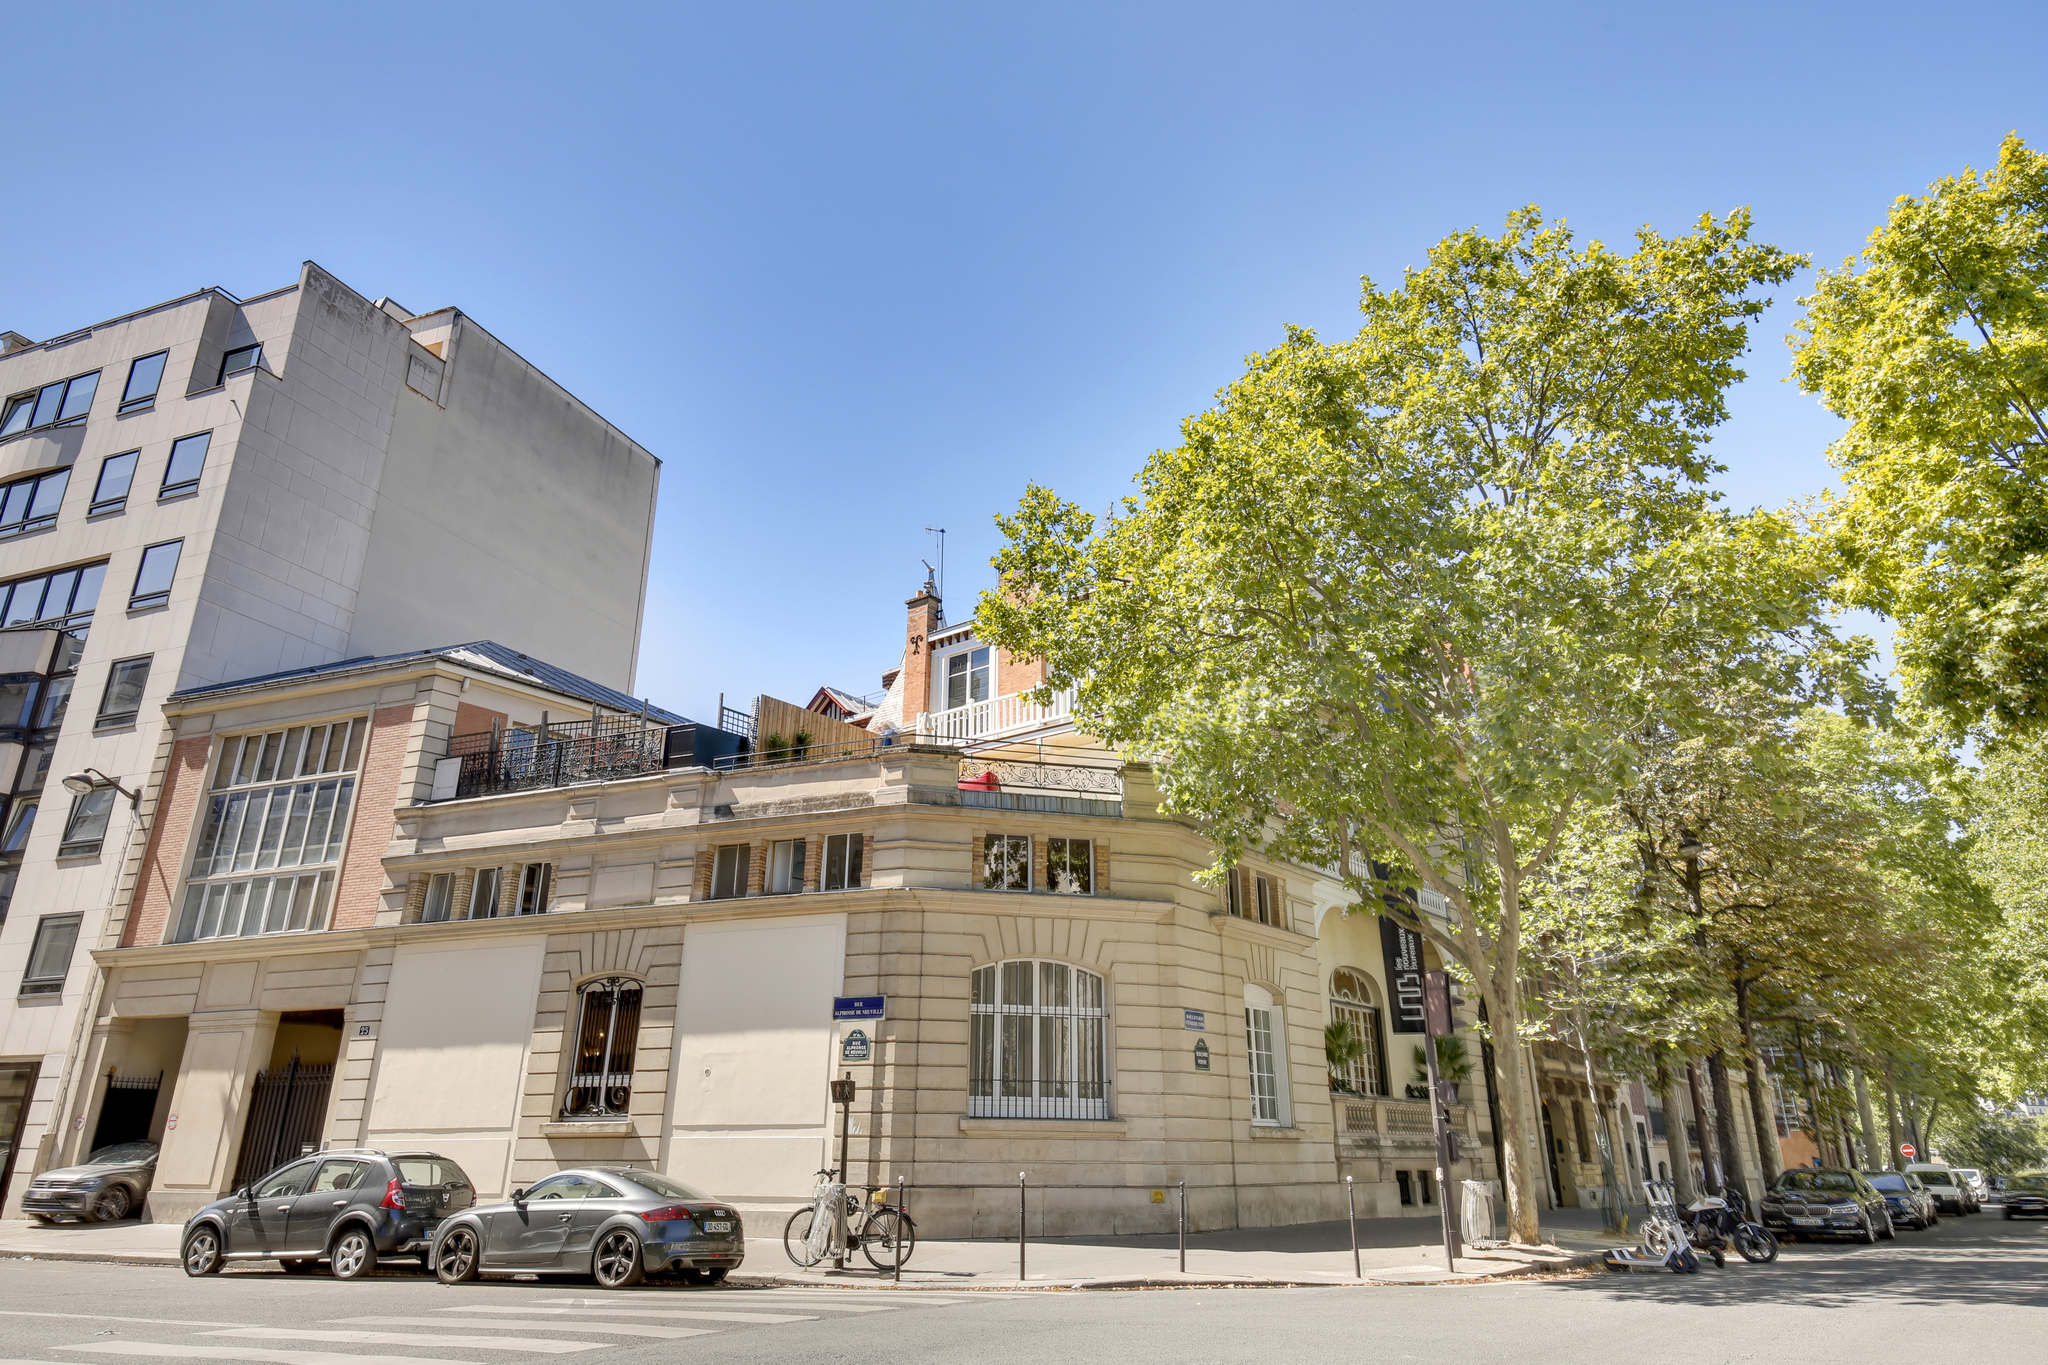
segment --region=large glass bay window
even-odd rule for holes
[[[351,812],[367,721],[359,718],[227,738],[221,747],[173,941],[260,935],[316,929],[324,926]]]

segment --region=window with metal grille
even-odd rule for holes
[[[1289,1119],[1289,1102],[1280,1060],[1283,1054],[1284,1036],[1280,1012],[1269,993],[1256,985],[1247,985],[1244,992],[1247,1035],[1247,1051],[1252,1123],[1261,1126],[1287,1126]]]
[[[1098,1119],[1109,1118],[1108,1014],[1103,978],[1086,970],[1053,961],[1017,960],[975,968],[971,979],[969,1116]]]
[[[220,747],[206,813],[197,841],[174,941],[247,936],[317,929],[323,925],[348,826],[367,721],[357,718],[226,738]]]
[[[580,989],[577,1041],[561,1111],[565,1119],[594,1119],[623,1117],[628,1114],[642,994],[642,983],[629,978],[613,977],[590,982]]]
[[[1363,1047],[1357,1058],[1330,1069],[1334,1089],[1362,1095],[1385,1095],[1389,1093],[1382,1013],[1371,981],[1362,971],[1346,967],[1332,973],[1328,1011],[1332,1022],[1348,1025]]]
[[[985,837],[984,852],[983,885],[985,889],[1028,891],[1031,886],[1031,853],[1029,836],[992,834]]]
[[[861,885],[863,836],[859,834],[838,834],[825,838],[821,886],[825,890],[857,888]]]

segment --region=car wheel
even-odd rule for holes
[[[115,1184],[107,1187],[92,1198],[88,1208],[90,1220],[100,1222],[111,1222],[126,1217],[130,1211],[132,1202],[130,1193],[126,1186]]]
[[[1888,1241],[1896,1239],[1897,1233],[1896,1225],[1887,1210],[1879,1235],[1882,1239]]]
[[[374,1240],[369,1231],[359,1224],[352,1224],[336,1234],[329,1248],[329,1265],[333,1277],[339,1280],[351,1280],[374,1274],[377,1262],[377,1252]]]
[[[450,1231],[442,1240],[434,1266],[435,1275],[444,1284],[456,1284],[474,1281],[478,1276],[480,1269],[480,1240],[477,1234],[468,1227],[459,1227]]]
[[[640,1283],[644,1276],[641,1240],[627,1228],[616,1228],[601,1237],[593,1254],[592,1273],[598,1284],[606,1289],[624,1289]]]
[[[2013,1220],[2015,1216],[2012,1210],[2008,1209],[2004,1211],[2003,1218],[2008,1221]]]
[[[222,1247],[218,1231],[209,1225],[202,1225],[186,1234],[181,1247],[181,1263],[187,1275],[197,1277],[217,1273],[222,1267]]]
[[[1875,1225],[1866,1212],[1863,1217],[1863,1221],[1857,1236],[1859,1241],[1865,1245],[1873,1245],[1880,1239]]]

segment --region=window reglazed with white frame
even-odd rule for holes
[[[1285,1127],[1291,1124],[1291,1110],[1285,1071],[1286,1043],[1282,1013],[1269,992],[1259,985],[1246,984],[1244,993],[1251,1108],[1250,1121],[1256,1126]]]
[[[358,717],[225,738],[221,744],[173,941],[252,936],[317,929],[325,925],[353,805],[368,720]]]

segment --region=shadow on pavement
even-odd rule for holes
[[[2048,1307],[2048,1225],[1986,1220],[1980,1216],[1961,1224],[1949,1222],[1927,1233],[1902,1232],[1897,1241],[1869,1247],[1845,1243],[1797,1243],[1786,1246],[1777,1263],[1753,1266],[1736,1260],[1720,1271],[1707,1263],[1696,1276],[1642,1271],[1558,1281],[1564,1292],[1634,1300],[1661,1299],[1686,1306],[1778,1304],[1822,1308],[1855,1308],[1877,1304],[1958,1307]]]

